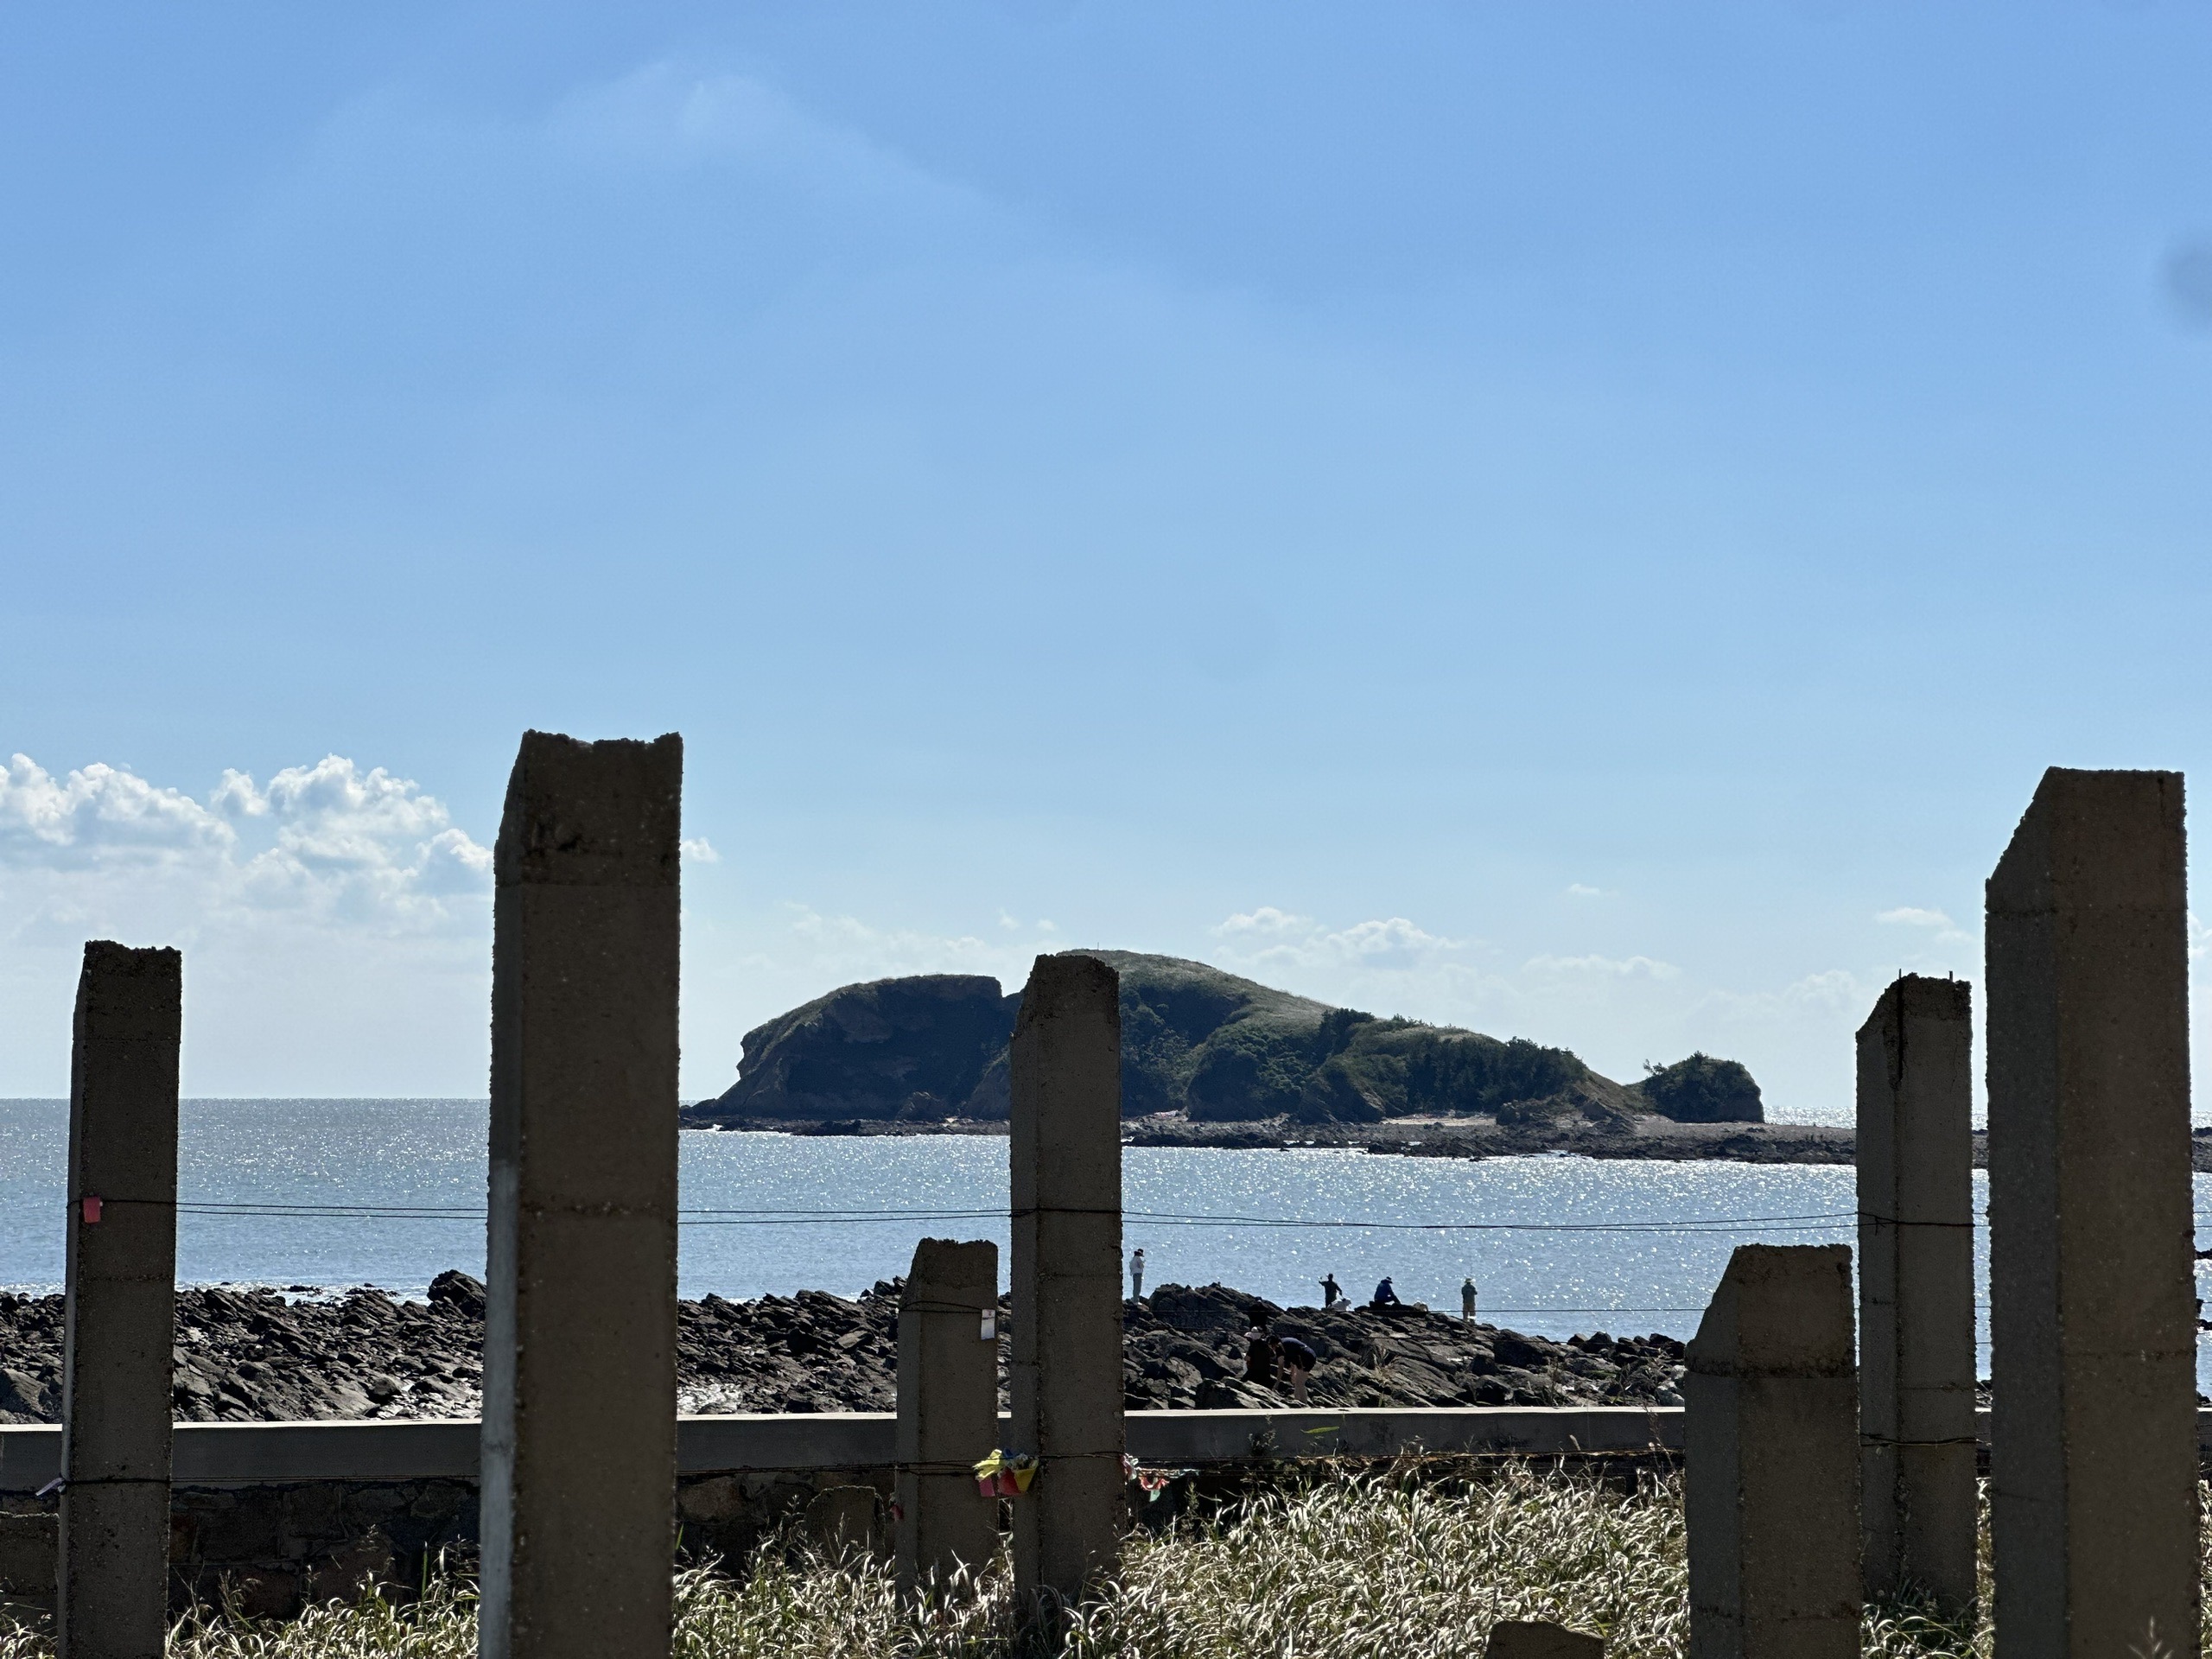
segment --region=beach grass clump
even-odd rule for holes
[[[676,1659],[1244,1659],[1329,1656],[1331,1659],[1461,1659],[1481,1653],[1495,1621],[1543,1618],[1605,1636],[1611,1659],[1679,1659],[1688,1643],[1686,1545],[1680,1478],[1648,1478],[1633,1492],[1594,1478],[1510,1465],[1473,1478],[1437,1478],[1434,1469],[1323,1477],[1245,1497],[1215,1514],[1133,1536],[1114,1580],[1067,1616],[1050,1643],[1021,1632],[1004,1556],[980,1574],[913,1601],[901,1598],[886,1566],[863,1555],[836,1560],[777,1540],[733,1569],[690,1568],[677,1579]],[[474,1659],[474,1588],[463,1574],[435,1576],[419,1599],[396,1601],[372,1593],[274,1622],[213,1606],[181,1622],[169,1645],[178,1659]],[[1986,1659],[1992,1643],[1986,1618],[1957,1626],[1906,1600],[1867,1610],[1863,1652],[1885,1659]],[[0,1629],[0,1659],[49,1659],[48,1630],[26,1622]]]

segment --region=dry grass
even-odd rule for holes
[[[1254,1499],[1225,1519],[1131,1540],[1118,1580],[1073,1614],[1054,1652],[1061,1659],[1461,1659],[1481,1652],[1491,1624],[1500,1618],[1545,1618],[1605,1635],[1612,1659],[1678,1659],[1686,1642],[1686,1566],[1679,1482],[1660,1483],[1633,1497],[1596,1482],[1511,1467],[1480,1483],[1450,1484],[1383,1476],[1334,1479]],[[734,1575],[693,1571],[679,1576],[677,1659],[1033,1659],[1039,1649],[1017,1636],[1004,1564],[918,1606],[901,1602],[883,1567],[863,1560],[833,1563],[771,1548]],[[475,1605],[466,1580],[448,1579],[416,1604],[395,1605],[372,1595],[350,1606],[331,1603],[281,1624],[210,1613],[179,1626],[169,1651],[189,1659],[474,1659]],[[1908,1605],[1869,1610],[1863,1651],[1886,1659],[1987,1658],[1988,1628],[1952,1629]],[[42,1630],[0,1630],[0,1659],[48,1659],[53,1646]]]

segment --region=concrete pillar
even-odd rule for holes
[[[1970,985],[1963,982],[1904,976],[1885,990],[1858,1035],[1857,1128],[1859,1312],[1859,1400],[1864,1583],[1869,1599],[1915,1587],[1959,1610],[1975,1600],[1977,1520],[1972,1179]]]
[[[2183,779],[2177,772],[2073,771],[2049,770],[1987,885],[1986,927],[1993,1358],[1992,1492],[1997,1651],[2002,1659],[2159,1652],[2172,1659],[2199,1653],[2199,1565]]]
[[[1502,1622],[1493,1625],[1485,1649],[1485,1659],[1603,1659],[1605,1643],[1596,1635],[1576,1631],[1550,1622]]]
[[[1845,1246],[1738,1246],[1688,1350],[1685,1440],[1692,1659],[1854,1659],[1859,1652],[1860,1608],[1859,1453],[1849,1248]]]
[[[86,944],[74,1014],[67,1189],[63,1452],[57,1582],[57,1649],[62,1659],[160,1659],[167,1631],[181,962],[175,949],[136,950],[101,940]]]
[[[930,1577],[946,1581],[962,1567],[980,1572],[998,1549],[997,1500],[980,1495],[972,1469],[997,1446],[997,1248],[992,1242],[924,1239],[916,1247],[899,1304],[897,1383],[897,1568],[901,1588],[911,1593]]]
[[[1012,1344],[1009,1452],[1034,1452],[1041,1466],[1030,1492],[1013,1503],[1017,1596],[1075,1599],[1095,1576],[1114,1566],[1126,1516],[1121,1277],[1120,1024],[1117,973],[1092,957],[1065,955],[1039,957],[1024,994],[1011,1048]]]
[[[675,1486],[678,884],[681,738],[588,743],[527,732],[511,779],[495,857],[490,1196],[482,1462],[480,1654],[497,1659],[665,1659],[671,1638],[671,1524]]]

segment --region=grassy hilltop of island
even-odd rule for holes
[[[1601,1076],[1569,1050],[1337,1007],[1279,990],[1192,960],[1101,949],[1075,952],[1114,966],[1121,980],[1123,1109],[1134,1142],[1205,1145],[1353,1144],[1472,1155],[1556,1148],[1631,1156],[1719,1156],[1827,1162],[1851,1154],[1848,1132],[1766,1124],[1758,1085],[1741,1064],[1696,1053],[1628,1084]],[[845,986],[762,1025],[746,1035],[737,1082],[723,1095],[686,1109],[690,1125],[791,1128],[845,1134],[987,1129],[1008,1117],[1007,1046],[1021,999],[988,976],[928,974]]]

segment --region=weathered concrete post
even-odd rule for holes
[[[1992,1501],[1998,1652],[2004,1659],[2158,1652],[2172,1659],[2199,1653],[2199,1567],[2183,778],[2173,772],[2052,770],[2049,770],[1987,885],[1986,935],[1993,1363]]]
[[[1857,1153],[1859,1257],[1859,1399],[1865,1592],[1872,1598],[1914,1586],[1958,1609],[1975,1600],[1977,1522],[1972,1185],[1970,987],[1966,982],[1906,975],[1885,989],[1858,1034]]]
[[[1096,1575],[1115,1564],[1125,1516],[1121,1250],[1120,1034],[1117,973],[1086,955],[1039,956],[1025,991],[1011,1047],[1012,1353],[1009,1382],[1012,1452],[1034,1452],[1040,1465],[1032,1491],[1014,1502],[1017,1595],[1073,1600]]]
[[[495,857],[490,1200],[482,1459],[480,1654],[496,1659],[665,1659],[671,1638],[671,1531],[675,1481],[678,884],[681,738],[590,743],[536,732],[525,733],[510,783]]]
[[[62,1659],[160,1659],[167,1632],[181,960],[175,949],[136,950],[101,940],[86,944],[75,1008],[68,1156],[63,1460],[59,1537],[57,1647]]]
[[[1692,1659],[1854,1659],[1859,1651],[1860,1610],[1859,1455],[1849,1249],[1846,1246],[1738,1246],[1688,1350],[1685,1439]]]
[[[995,1449],[997,1439],[997,1248],[994,1243],[923,1239],[917,1245],[899,1304],[897,1382],[897,1568],[901,1588],[912,1593],[930,1576],[946,1581],[962,1565],[977,1572],[989,1562],[998,1546],[996,1500],[980,1494],[972,1466]]]

